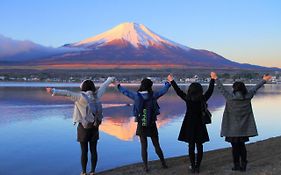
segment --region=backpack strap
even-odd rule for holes
[[[85,98],[88,103],[90,102],[90,101],[87,95],[83,92],[81,93],[84,98]]]

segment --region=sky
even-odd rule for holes
[[[0,0],[0,34],[14,39],[23,40],[29,40],[47,46],[57,47],[67,43],[77,42],[86,38],[91,37],[110,29],[121,23],[128,22],[134,22],[143,24],[156,33],[169,39],[192,48],[209,50],[221,55],[228,59],[242,63],[248,63],[268,66],[281,67],[281,1],[277,0],[236,0],[234,1],[222,0],[117,0],[7,0]]]

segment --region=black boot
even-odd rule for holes
[[[195,166],[192,166],[192,164],[189,168],[189,169],[191,173],[195,173]]]
[[[165,159],[161,159],[162,168],[167,169],[168,167],[166,163]]]
[[[191,173],[195,173],[195,162],[191,162],[191,166],[190,164],[189,169]]]
[[[241,161],[241,166],[240,171],[245,172],[246,170],[248,161],[243,161],[242,163]]]
[[[191,172],[191,173],[195,173],[195,155],[194,154],[190,154],[189,156],[190,160],[190,164],[191,164],[189,168]]]
[[[234,168],[233,166],[232,171],[240,171],[241,169],[240,162],[235,162],[234,164]]]
[[[200,173],[200,163],[197,162],[195,165],[195,173]]]
[[[143,167],[145,172],[148,173],[149,171],[148,164],[144,164],[144,166]]]
[[[195,173],[195,160],[194,159],[190,159],[190,164],[189,169],[191,173]]]

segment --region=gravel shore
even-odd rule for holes
[[[229,148],[205,152],[200,171],[200,174],[217,175],[239,174],[256,175],[277,175],[281,174],[281,137],[276,137],[265,140],[253,143],[247,144],[248,156],[248,161],[249,161],[246,173],[239,172],[235,172],[231,171],[232,166],[233,166],[232,162],[231,149]],[[167,159],[168,169],[162,169],[160,161],[149,161],[149,166],[150,170],[148,174],[144,172],[141,163],[129,165],[98,173],[98,175],[140,175],[144,174],[151,175],[182,175],[193,174],[188,170],[189,164],[190,166],[188,156],[181,156]]]

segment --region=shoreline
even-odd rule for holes
[[[246,174],[255,175],[262,174],[260,175],[275,174],[281,174],[281,136],[274,137],[264,140],[251,143],[246,145],[248,153],[248,164],[246,173],[240,172],[235,172],[231,170],[232,166],[233,166],[231,148],[226,148],[204,152],[204,156],[202,161],[200,170],[200,174],[214,174],[218,175],[233,174]],[[165,175],[182,175],[191,174],[188,168],[190,164],[189,162],[189,158],[186,154],[186,156],[175,157],[166,159],[169,167],[168,169],[162,169],[161,164],[159,160],[149,161],[149,173],[145,173],[143,170],[142,163],[131,164],[107,170],[97,173],[99,175]]]
[[[79,87],[81,83],[73,82],[27,82],[29,81],[23,82],[18,82],[0,81],[0,87],[40,87],[46,87],[69,88],[79,88]],[[135,87],[140,85],[140,83],[125,83],[119,82],[124,86],[131,87]],[[188,86],[192,83],[178,83],[179,86]],[[152,84],[155,86],[161,86],[165,83],[164,82],[160,83],[159,82]],[[264,85],[266,86],[275,85],[281,85],[278,83],[274,84],[270,83],[268,83]],[[210,83],[201,82],[200,84],[203,86],[208,86],[209,84]],[[247,83],[244,85],[249,86],[254,86],[257,84]],[[232,84],[230,83],[223,83],[224,86],[232,86]],[[98,88],[102,83],[95,83],[95,84]],[[112,85],[108,86],[111,87],[115,87]]]

